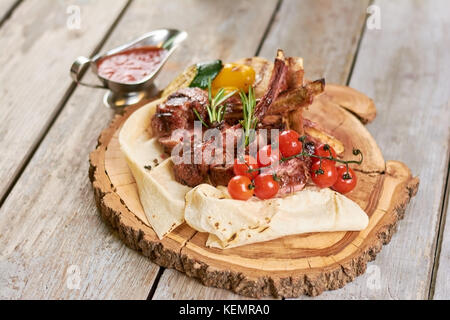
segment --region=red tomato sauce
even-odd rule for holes
[[[142,80],[154,72],[159,67],[168,52],[164,49],[146,46],[148,47],[133,48],[101,59],[97,62],[98,73],[100,76],[109,80],[126,84],[138,82]]]

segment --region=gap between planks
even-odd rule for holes
[[[434,298],[436,282],[437,277],[439,268],[440,257],[446,224],[447,213],[450,199],[450,147],[447,156],[447,161],[448,165],[445,186],[444,186],[441,208],[440,220],[436,240],[436,246],[434,255],[434,259],[428,296],[428,300],[433,300]]]
[[[367,15],[362,26],[360,35],[358,41],[355,53],[354,54],[352,62],[347,79],[346,84],[348,86],[349,86],[351,81],[355,65],[356,65],[357,58],[361,47],[362,41],[365,35],[367,24]],[[374,0],[370,0],[368,7],[372,6],[374,2]],[[355,117],[359,117],[355,115],[354,113]]]
[[[163,274],[166,269],[165,267],[160,267],[152,285],[148,296],[147,299],[148,300],[152,300],[153,297],[155,293],[161,278]]]
[[[27,167],[33,156],[38,149],[48,133],[66,105],[73,93],[77,87],[76,83],[72,82],[72,83],[67,90],[58,104],[54,112],[39,134],[36,140],[29,150],[20,164],[13,174],[13,178],[10,183],[6,188],[4,195],[0,199],[0,208],[1,208],[18,181]],[[92,52],[90,56],[93,57],[99,52],[114,30],[131,4],[133,0],[129,0],[99,43]],[[14,6],[10,10],[9,17],[23,0],[18,0]],[[5,20],[0,23],[0,25],[4,22]]]
[[[14,12],[23,1],[24,0],[18,0],[13,3],[12,4],[8,10],[2,15],[4,16],[0,16],[0,29],[6,21],[11,17]]]
[[[431,272],[428,274],[426,279],[423,279],[425,283],[423,287],[423,298],[431,298],[434,294],[434,288],[439,266],[439,257],[443,231],[445,226],[445,206],[447,205],[448,197],[448,177],[448,154],[442,171],[443,173],[443,183],[442,190],[439,190],[440,194],[438,211],[436,215],[437,222],[433,231],[433,236],[430,240],[432,247],[430,247],[430,256],[429,260]],[[352,71],[348,79],[348,84],[361,80],[360,73],[353,74],[354,68],[358,61],[355,60],[351,70]],[[387,6],[386,2],[378,1],[371,1],[370,4],[376,4],[382,6]],[[357,59],[361,58],[359,51],[360,45],[366,37],[365,35],[360,41],[358,45],[358,52]],[[404,10],[407,10],[409,6],[405,6]],[[389,285],[386,290],[389,292]],[[364,47],[360,50],[364,51]],[[395,7],[390,9],[396,9]],[[367,54],[367,49],[365,53]]]
[[[261,39],[257,49],[255,53],[255,56],[259,56],[260,52],[267,37],[268,36],[271,29],[272,28],[275,21],[277,15],[282,5],[284,0],[278,0],[277,4],[264,32]]]

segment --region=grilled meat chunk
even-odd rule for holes
[[[205,164],[204,162],[200,161],[202,163],[196,164],[195,162],[194,155],[195,155],[193,147],[187,155],[183,155],[191,158],[188,164],[182,161],[179,163],[174,164],[173,168],[174,172],[175,179],[179,182],[185,185],[193,187],[202,184],[206,179],[208,175],[209,171],[209,165]]]
[[[210,177],[211,183],[215,186],[227,186],[229,182],[234,176],[233,165],[231,164],[229,165],[216,165],[211,167],[210,170]]]
[[[310,177],[310,170],[311,162],[309,158],[304,159],[302,158],[295,158],[288,161],[282,163],[276,168],[275,172],[279,180],[280,188],[281,191],[280,194],[290,193],[302,190],[305,186],[307,182]]]
[[[323,92],[325,87],[325,81],[322,79],[307,84],[304,86],[288,91],[277,98],[270,106],[265,115],[266,117],[270,115],[280,115],[285,116],[289,113],[293,111],[297,110],[303,107],[308,106],[313,102],[314,97]]]
[[[165,102],[157,106],[157,110],[151,122],[153,135],[158,138],[158,140],[163,147],[166,153],[170,154],[174,147],[179,143],[186,139],[190,139],[193,131],[194,122],[197,118],[194,112],[194,108],[204,119],[207,114],[206,106],[209,104],[207,93],[199,88],[183,88],[170,95]],[[186,129],[189,134],[178,137],[175,137],[171,134],[178,129]]]
[[[195,109],[204,119],[207,114],[206,106],[208,105],[208,96],[206,92],[198,88],[183,88],[170,95],[165,102],[158,105],[156,112],[152,120],[152,128],[154,136],[159,137],[166,137],[171,135],[174,130],[179,129],[193,129],[194,121],[197,119],[193,110]]]
[[[278,50],[276,59],[275,60],[274,67],[267,91],[256,106],[255,109],[255,116],[260,120],[266,115],[272,103],[277,99],[280,94],[288,89],[288,65],[285,58],[282,50]]]

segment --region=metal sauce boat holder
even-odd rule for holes
[[[150,32],[135,40],[129,43],[95,56],[91,59],[84,57],[78,57],[73,64],[70,70],[71,77],[77,83],[88,87],[104,89],[108,90],[104,97],[104,104],[109,107],[117,110],[127,106],[136,104],[155,95],[156,91],[153,82],[169,58],[176,49],[187,37],[187,33],[183,31],[172,29],[161,29]],[[119,83],[102,77],[98,74],[97,63],[102,59],[129,49],[143,47],[150,46],[166,49],[167,53],[163,60],[154,72],[138,82],[132,83]],[[97,76],[101,84],[90,84],[82,82],[81,78],[90,65],[91,71]]]

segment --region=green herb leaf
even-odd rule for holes
[[[219,124],[223,121],[225,113],[225,105],[223,105],[224,102],[238,92],[236,90],[232,92],[225,95],[225,91],[222,87],[213,98],[211,84],[212,80],[209,77],[207,86],[208,90],[209,104],[206,108],[208,113],[209,121],[213,126]],[[209,127],[208,126],[195,109],[194,108],[194,112],[199,120],[200,120],[205,127]]]
[[[202,125],[203,125],[208,128],[209,127],[205,122],[204,120],[195,108],[193,108],[193,110],[198,119],[201,121]]]
[[[240,93],[241,100],[243,105],[243,119],[241,122],[245,134],[243,138],[244,139],[245,147],[249,145],[250,141],[254,138],[254,133],[252,136],[252,133],[255,129],[258,121],[254,114],[256,104],[256,100],[253,89],[250,85],[249,87],[248,96],[242,90]]]
[[[189,87],[196,87],[204,89],[208,88],[208,83],[209,79],[214,80],[222,69],[223,68],[223,64],[221,60],[217,60],[210,62],[197,65],[197,74],[191,83]]]

